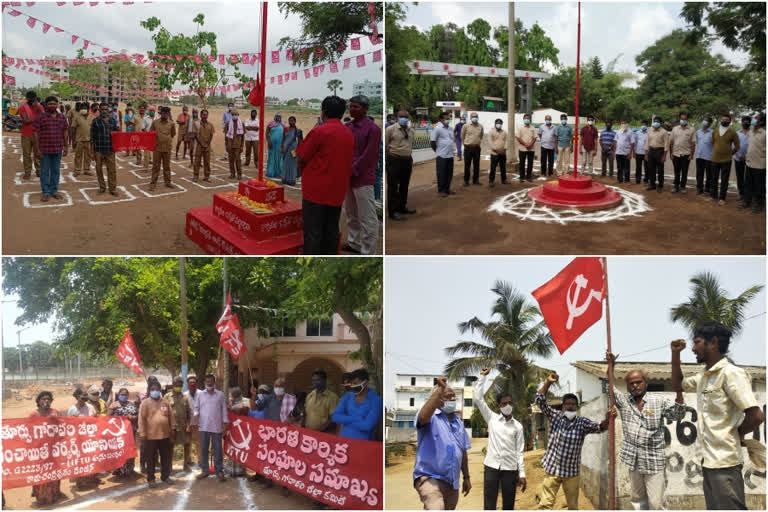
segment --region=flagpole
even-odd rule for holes
[[[577,55],[576,78],[575,105],[575,127],[573,140],[574,142],[574,169],[573,176],[578,177],[578,152],[579,134],[578,130],[579,126],[579,101],[580,79],[580,52],[581,6],[581,2],[578,2],[577,43]]]
[[[612,414],[609,417],[609,500],[608,506],[609,510],[616,510],[616,494],[615,496],[616,484],[615,451],[615,419]],[[611,333],[610,302],[608,283],[608,270],[607,257],[602,257],[603,261],[605,289],[606,318],[607,340],[607,351],[612,354]],[[614,361],[608,360],[608,379],[609,411],[613,410],[615,404],[614,389]]]
[[[261,49],[260,74],[261,82],[259,120],[259,130],[260,134],[259,141],[259,150],[258,177],[259,181],[263,181],[264,150],[266,129],[265,122],[265,100],[266,78],[265,74],[266,66],[267,19],[268,9],[268,1],[262,2],[262,20]]]

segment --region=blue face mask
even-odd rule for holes
[[[158,390],[151,390],[150,393],[150,397],[154,399],[159,399],[161,395],[160,391]]]
[[[642,131],[647,131],[647,126],[645,125],[644,124],[641,128]]]
[[[119,395],[118,398],[119,401],[123,403],[127,402],[128,400],[128,396],[123,395]]]
[[[524,124],[526,125],[530,125],[531,121],[530,119],[524,119]]]
[[[551,125],[551,120],[545,120],[545,124],[548,126]]]
[[[752,125],[750,126],[757,126],[757,119],[752,119],[750,124]]]
[[[399,118],[398,121],[399,125],[404,127],[407,126],[408,122],[408,118]]]
[[[478,118],[474,117],[472,118],[471,119],[471,120],[473,124],[477,124],[478,122]]]
[[[653,125],[654,128],[660,128],[661,124],[658,122],[654,122]]]
[[[683,126],[687,126],[688,122],[687,120],[680,120],[680,125]]]
[[[561,120],[561,125],[565,126],[567,124],[567,120]]]
[[[702,124],[703,127],[706,128],[710,125],[709,124],[707,121],[703,121]]]

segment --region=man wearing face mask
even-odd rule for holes
[[[460,473],[463,474],[462,490],[464,497],[468,495],[472,487],[470,479],[467,452],[471,447],[470,440],[456,405],[456,396],[454,390],[448,386],[445,377],[438,377],[435,388],[429,398],[416,415],[415,424],[418,444],[413,474],[414,487],[418,493],[425,510],[454,510],[458,502]]]
[[[228,433],[229,425],[226,397],[222,391],[215,389],[215,377],[212,373],[205,376],[205,391],[200,393],[196,400],[194,414],[198,418],[201,449],[200,456],[200,472],[196,478],[203,479],[209,477],[209,447],[213,445],[214,467],[218,480],[222,482],[226,480],[223,471],[223,453],[222,438]]]
[[[409,116],[407,111],[401,109],[397,114],[397,121],[385,130],[386,171],[387,177],[387,205],[388,219],[396,221],[406,220],[401,214],[413,214],[416,210],[408,210],[407,205],[408,189],[411,176],[413,163],[412,154],[412,147],[414,131],[409,124]]]
[[[749,134],[748,149],[746,155],[745,192],[742,207],[748,209],[751,205],[753,213],[760,213],[765,205],[766,191],[766,144],[765,113],[760,113],[751,120],[751,124],[752,128]]]
[[[248,414],[249,416],[254,418],[265,419],[267,401],[271,394],[270,387],[266,384],[261,384],[256,388],[252,387],[250,399],[250,410]],[[257,474],[257,480],[259,479]]]
[[[188,398],[182,393],[183,387],[183,380],[181,376],[175,376],[172,382],[172,391],[165,395],[165,399],[171,407],[174,418],[174,427],[171,433],[170,439],[172,444],[172,449],[179,445],[183,446],[183,471],[191,471],[191,438],[190,434],[191,430],[190,426],[192,417],[192,410],[190,406]]]
[[[146,132],[153,131],[153,127],[154,119],[156,111],[154,106],[150,106],[144,118],[143,129]],[[145,150],[144,153],[143,164],[143,168],[148,170],[150,165],[154,163],[153,159],[154,151]]]
[[[38,178],[41,172],[41,161],[35,152],[35,135],[34,128],[37,118],[44,113],[45,109],[39,102],[35,92],[29,90],[26,94],[26,101],[19,107],[19,113],[22,123],[21,135],[24,172],[23,179],[30,179],[33,167],[34,166]]]
[[[178,135],[175,153],[175,159],[179,161],[178,151],[183,142],[183,150],[182,159],[186,158],[188,148],[187,139],[187,130],[189,119],[188,106],[184,105],[182,111],[182,113],[178,116],[176,121],[178,125]]]
[[[65,118],[57,111],[58,99],[52,96],[45,99],[46,112],[37,116],[34,122],[34,145],[36,157],[41,161],[41,172],[40,181],[42,192],[41,202],[46,202],[52,197],[59,200],[63,198],[58,192],[61,161],[62,157],[66,157],[68,149],[68,128]]]
[[[114,196],[118,196],[117,187],[117,182],[115,152],[112,145],[112,139],[111,134],[120,130],[114,118],[110,117],[107,104],[100,104],[100,117],[92,122],[90,136],[92,157],[95,161],[97,179],[98,179],[100,193],[104,193],[108,184],[110,194]],[[103,170],[104,165],[107,169],[107,182],[105,182]]]
[[[608,120],[606,123],[606,128],[599,135],[601,151],[601,160],[602,164],[601,169],[601,175],[606,177],[606,161],[608,164],[609,172],[608,176],[612,177],[614,174],[614,156],[616,132],[612,128],[612,120]]]
[[[192,444],[195,446],[195,455],[198,459],[198,466],[199,468],[200,448],[199,425],[199,417],[194,414],[196,400],[200,393],[197,388],[197,376],[189,376],[187,379],[187,384],[188,390],[184,394],[188,402],[190,410],[189,432]]]
[[[369,376],[367,369],[361,368],[352,372],[350,383],[350,391],[343,396],[332,416],[332,421],[341,426],[339,436],[365,440],[373,440],[373,433],[381,417],[383,402],[379,395],[368,386]]]
[[[553,175],[554,155],[557,141],[556,138],[556,128],[552,123],[551,115],[545,115],[545,124],[538,126],[537,133],[540,139],[541,176]]]
[[[74,392],[75,404],[67,410],[66,416],[71,417],[92,416],[97,416],[97,412],[93,405],[89,402],[87,393],[81,388],[77,388]],[[90,485],[103,483],[96,474],[82,477],[78,477],[74,479],[77,490],[81,491],[87,489]]]
[[[634,137],[632,133],[629,129],[626,121],[622,120],[620,125],[620,129],[616,136],[616,140],[614,148],[614,154],[617,164],[618,183],[629,183],[630,179],[630,156],[634,149]]]
[[[212,123],[208,122],[208,113],[207,109],[203,109],[200,113],[201,119],[199,128],[196,137],[196,146],[195,159],[193,167],[193,181],[198,181],[200,166],[202,160],[204,170],[204,176],[203,181],[210,182],[210,171],[211,145],[214,133],[214,128]]]
[[[336,427],[331,418],[339,402],[339,398],[337,394],[327,388],[327,375],[324,369],[317,369],[313,371],[311,378],[312,390],[307,396],[305,403],[304,427],[313,430],[330,433],[336,433]]]
[[[265,419],[281,422],[287,422],[291,412],[296,407],[296,397],[292,394],[286,393],[285,386],[285,378],[279,378],[275,380],[273,388],[273,394],[267,404],[266,407]]]
[[[470,170],[472,167],[472,184],[480,185],[479,176],[479,165],[481,146],[484,133],[484,128],[479,122],[478,113],[474,112],[470,116],[470,123],[464,125],[461,131],[461,140],[464,146],[464,186],[469,186],[470,182]]]
[[[462,159],[462,142],[461,135],[463,128],[466,124],[466,119],[465,115],[461,115],[460,120],[454,127],[453,131],[455,140],[458,159],[460,162]]]
[[[82,172],[86,175],[93,175],[90,171],[91,153],[90,135],[91,121],[88,116],[87,104],[78,104],[78,111],[73,115],[72,120],[71,128],[74,135],[75,143],[74,176],[78,176]]]
[[[555,372],[549,376],[537,393],[535,402],[550,423],[550,430],[547,442],[547,449],[541,463],[546,475],[539,492],[540,498],[539,509],[552,509],[558,490],[562,484],[569,510],[578,510],[579,480],[582,447],[586,435],[603,432],[608,429],[609,418],[613,412],[608,411],[604,420],[599,424],[582,416],[577,416],[578,404],[578,397],[572,393],[563,394],[562,411],[553,410],[548,404],[546,396],[550,386],[559,380],[559,376]]]
[[[728,188],[731,166],[732,156],[739,151],[740,147],[739,138],[735,131],[730,127],[731,117],[728,113],[721,116],[720,126],[712,130],[712,141],[713,145],[712,160],[712,178],[710,190],[712,200],[718,200],[718,206],[724,206]]]
[[[197,109],[193,107],[192,113],[188,120],[186,127],[186,133],[185,137],[189,150],[190,165],[194,166],[194,159],[196,144],[197,134],[199,130],[200,124],[199,114]]]
[[[156,132],[156,140],[153,158],[153,162],[152,175],[150,183],[150,190],[155,190],[159,175],[161,163],[162,163],[165,186],[169,188],[173,188],[171,181],[170,156],[173,138],[176,136],[176,130],[175,123],[170,120],[170,107],[161,107],[160,118],[152,123],[151,131]]]
[[[161,467],[161,481],[169,485],[173,483],[170,479],[170,475],[172,467],[172,445],[171,436],[176,427],[175,416],[169,403],[162,396],[159,382],[153,381],[149,386],[149,398],[142,401],[139,409],[138,428],[139,436],[145,440],[145,448],[147,452],[147,469],[146,474],[149,488],[156,488],[155,477],[156,456],[159,452]]]
[[[250,119],[246,120],[244,124],[245,128],[245,161],[244,165],[248,166],[251,160],[251,155],[253,155],[254,168],[259,169],[258,153],[259,129],[260,131],[259,121],[257,117],[258,113],[257,109],[252,109],[250,113]]]
[[[485,401],[486,388],[485,383],[491,368],[483,368],[474,384],[474,403],[488,425],[488,443],[484,465],[484,510],[496,510],[499,490],[501,488],[503,510],[514,510],[516,487],[521,486],[521,492],[525,492],[527,484],[524,466],[524,433],[522,425],[513,417],[513,398],[510,394],[502,392],[496,397],[500,413],[493,412]]]
[[[733,156],[734,165],[736,174],[738,195],[740,201],[743,200],[745,185],[745,174],[746,164],[745,160],[749,145],[749,136],[752,118],[749,116],[743,116],[741,120],[741,129],[737,133],[739,140],[739,149]]]
[[[502,119],[496,119],[494,123],[494,130],[492,130],[490,135],[491,155],[491,161],[489,177],[489,187],[493,188],[495,184],[496,167],[499,166],[500,170],[502,184],[507,184],[506,163],[506,152],[507,132],[502,129],[503,123]]]
[[[221,160],[225,160],[229,158],[229,140],[226,136],[228,127],[232,119],[232,110],[234,109],[234,105],[231,101],[228,105],[227,110],[223,113],[222,122],[222,130],[225,137],[225,149],[227,154],[226,158],[222,158]]]
[[[568,173],[570,169],[571,155],[573,151],[573,128],[568,125],[568,118],[566,114],[561,114],[560,119],[560,123],[555,132],[558,150],[557,169],[557,175],[564,175]]]
[[[663,190],[664,172],[664,166],[669,148],[669,133],[661,125],[663,119],[659,116],[654,116],[652,127],[649,131],[645,149],[647,153],[645,157],[648,164],[649,182],[647,190],[657,190],[660,194]],[[658,186],[655,184],[658,178]]]
[[[584,155],[582,166],[582,174],[587,172],[594,174],[593,163],[593,159],[596,153],[598,136],[598,132],[594,125],[594,117],[590,115],[587,118],[587,123],[580,131],[580,154]]]
[[[430,145],[432,149],[436,154],[436,172],[437,188],[438,194],[442,197],[447,197],[455,193],[450,188],[454,170],[454,155],[453,151],[454,143],[452,131],[449,126],[450,120],[450,113],[446,112],[442,112],[439,118],[439,122],[434,128],[430,136]]]
[[[643,120],[641,124],[641,129],[633,133],[633,155],[629,158],[635,160],[635,183],[639,184],[643,182],[648,183],[649,180],[647,164],[645,161],[645,148],[648,134],[647,131],[649,124],[649,120]],[[643,176],[643,169],[645,165],[645,176]]]
[[[230,179],[242,179],[242,167],[241,154],[244,143],[244,126],[242,122],[239,118],[239,113],[236,109],[231,111],[231,119],[226,128],[226,137],[228,144],[229,158]]]
[[[682,111],[679,115],[679,125],[674,127],[671,132],[670,139],[670,151],[674,167],[674,188],[673,193],[681,192],[685,194],[689,165],[695,152],[696,138],[694,130],[688,126],[688,114]]]
[[[531,125],[531,115],[526,113],[523,117],[523,124],[517,128],[516,139],[519,145],[519,170],[521,183],[525,180],[532,181],[532,172],[535,149],[534,148],[536,140],[536,131]]]
[[[699,195],[710,192],[711,182],[711,161],[713,148],[712,137],[712,117],[706,117],[702,122],[702,128],[696,131],[696,149],[695,153],[696,167],[697,195]]]
[[[664,509],[665,474],[666,460],[664,452],[664,425],[682,419],[686,413],[682,393],[678,390],[676,402],[653,393],[647,393],[647,380],[642,370],[632,370],[625,375],[626,394],[614,387],[615,406],[620,414],[623,437],[619,459],[628,467],[631,487],[631,502],[634,510],[660,510]],[[618,356],[606,351],[606,361],[614,364]]]

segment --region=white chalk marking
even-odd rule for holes
[[[251,491],[248,486],[245,478],[238,478],[238,483],[243,497],[246,505],[245,510],[259,510],[259,507],[254,503],[253,498]]]
[[[122,197],[115,199],[108,199],[114,196],[105,192],[104,194],[107,200],[97,200],[91,197],[86,191],[98,191],[99,187],[93,188],[83,188],[79,190],[85,198],[89,205],[100,205],[131,201],[135,200],[137,198],[132,194],[123,186],[117,186],[116,188],[122,192]]]
[[[151,169],[149,170],[143,170],[139,171],[131,169],[130,168],[129,172],[139,179],[143,180],[151,178],[151,173],[152,173]],[[176,173],[173,171],[171,171],[171,176],[176,176]]]
[[[79,510],[109,499],[117,498],[130,493],[142,490],[146,490],[147,488],[146,484],[140,484],[114,491],[108,492],[98,497],[89,499],[72,505],[67,505],[66,508],[72,510]]]
[[[187,482],[184,488],[180,492],[179,490],[179,495],[173,507],[173,510],[185,510],[186,506],[191,494],[191,488],[195,480],[195,473],[191,472],[186,478],[181,480],[186,480]]]
[[[73,206],[73,200],[69,193],[60,189],[58,193],[66,198],[66,203],[63,203],[59,200],[52,198],[46,203],[41,202],[38,198],[34,204],[31,203],[31,197],[34,195],[38,195],[42,196],[42,192],[34,191],[36,192],[25,192],[23,198],[23,206],[27,208],[35,208],[58,207]]]
[[[98,182],[96,176],[92,175],[91,176],[85,175],[81,175],[83,176],[89,177],[93,179],[79,179],[79,177],[74,175],[74,172],[71,172],[66,175],[68,176],[70,181],[74,183],[94,183]]]
[[[205,190],[209,189],[228,188],[235,186],[235,183],[226,183],[219,185],[209,185],[200,178],[198,182],[194,182],[192,178],[182,177],[181,179],[193,185]],[[224,180],[223,179],[210,177],[217,180],[223,182]]]
[[[40,178],[33,172],[31,175],[29,180],[24,180],[22,179],[24,172],[19,172],[15,173],[14,180],[15,185],[23,186],[24,185],[34,184],[39,185],[40,183]],[[67,183],[66,177],[62,172],[59,179],[59,184],[63,184]]]
[[[173,191],[169,192],[159,193],[150,193],[142,189],[141,186],[149,186],[149,184],[137,184],[131,185],[146,196],[151,198],[164,196],[175,195],[187,192],[187,189],[186,189],[177,183],[173,183]],[[158,188],[162,187],[163,189],[168,188],[163,184],[157,184]]]

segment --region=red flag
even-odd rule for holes
[[[377,62],[381,61],[382,57],[382,51],[380,50],[378,50],[373,53],[373,62]]]
[[[221,332],[220,345],[226,349],[232,356],[235,360],[239,357],[245,349],[245,345],[244,340],[237,315],[235,314],[230,317]]]
[[[351,41],[351,49],[354,50],[360,50],[360,38],[353,38]]]
[[[34,28],[37,20],[36,19],[32,17],[28,17],[27,24],[30,28]]]
[[[129,330],[127,330],[123,337],[121,342],[116,352],[117,359],[127,366],[133,371],[140,374],[145,374],[140,364],[141,363],[139,354]]]
[[[315,46],[315,53],[316,57],[321,58],[324,54],[325,49],[321,46],[317,46],[316,48]]]
[[[274,63],[279,63],[280,59],[279,54],[280,56],[280,52],[278,51],[272,51],[271,56],[271,62]]]
[[[297,81],[298,73],[299,72],[292,72],[291,75],[291,80],[295,81],[296,79]]]
[[[231,301],[231,292],[227,297],[227,302],[222,315],[220,319],[216,325],[217,332],[222,333],[224,328],[225,328],[226,324],[232,316]]]
[[[350,66],[351,58],[345,58],[343,62],[343,69],[348,69]]]
[[[290,49],[286,51],[286,59],[287,61],[292,62],[293,60],[293,56],[294,52],[293,49]]]
[[[305,79],[309,79],[311,73],[309,69],[303,69],[304,73]]]
[[[282,75],[278,75],[277,80],[278,80],[278,84],[281,85],[283,84],[283,77]]]
[[[557,348],[561,355],[590,327],[602,317],[604,290],[604,271],[601,258],[589,257],[580,257],[575,259],[549,281],[534,291],[533,295],[539,304],[542,314]]]
[[[257,76],[257,79],[249,94],[249,103],[253,106],[261,106],[261,90],[262,86],[259,78]]]
[[[331,62],[329,68],[332,73],[337,73],[338,71],[338,64],[335,62],[332,63]]]
[[[366,55],[358,55],[356,58],[356,62],[358,69],[359,67],[363,67],[366,65],[365,56]]]

